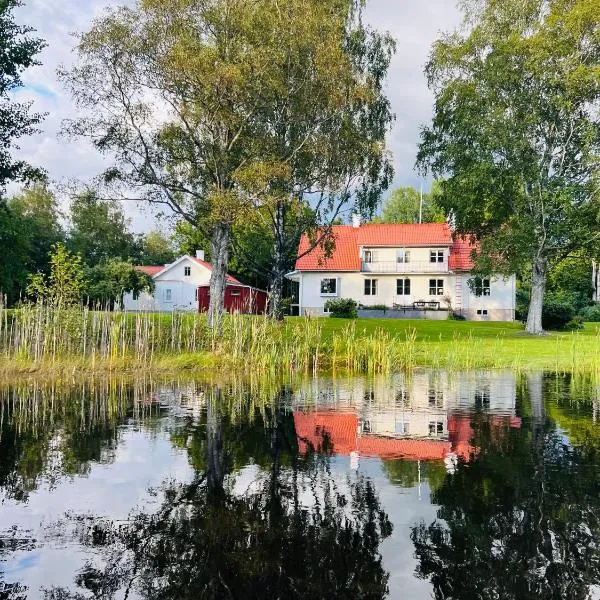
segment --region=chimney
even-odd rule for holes
[[[205,259],[205,254],[204,250],[196,250],[196,258],[199,260],[204,261]]]
[[[353,213],[352,216],[352,224],[354,228],[359,228],[361,225],[361,215],[357,213]]]

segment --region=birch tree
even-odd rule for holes
[[[389,107],[379,94],[382,78],[369,67],[371,56],[388,56],[357,36],[351,43],[372,50],[371,54],[349,51],[348,24],[356,13],[354,0],[305,1],[293,0],[139,0],[134,8],[122,8],[108,13],[79,39],[79,65],[61,76],[77,102],[92,115],[66,124],[70,134],[90,137],[97,148],[115,161],[102,180],[129,197],[165,205],[211,239],[210,324],[216,324],[221,317],[233,225],[255,217],[256,211],[273,215],[273,230],[282,233],[284,219],[297,219],[309,204],[313,213],[312,226],[325,224],[351,197],[366,210],[378,193],[362,179],[384,184],[390,172],[383,149],[381,127],[372,135],[362,135],[368,128],[355,125],[378,120],[377,109],[388,123]],[[314,236],[316,244],[325,238],[324,232]]]
[[[418,162],[422,168],[443,177],[441,205],[455,214],[458,232],[481,240],[480,269],[512,273],[526,265],[531,270],[531,297],[526,329],[531,334],[543,334],[541,316],[548,273],[566,257],[596,244],[600,236],[599,154],[600,148],[600,15],[597,0],[464,0],[465,23],[461,30],[443,36],[435,44],[425,71],[436,101],[433,122],[423,129]]]

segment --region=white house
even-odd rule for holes
[[[155,287],[153,295],[144,291],[138,295],[131,293],[124,295],[124,310],[131,311],[153,311],[160,312],[183,311],[198,311],[198,288],[209,285],[212,269],[210,263],[206,262],[202,251],[198,251],[195,257],[187,255],[181,257],[174,262],[163,266],[141,266],[136,268],[152,277]],[[230,284],[242,285],[236,279],[229,275],[227,281]]]
[[[449,226],[445,223],[403,224],[355,224],[334,226],[335,248],[332,257],[326,258],[321,247],[305,254],[310,246],[306,235],[301,240],[295,270],[287,275],[289,279],[298,283],[296,309],[299,315],[325,315],[325,302],[331,298],[352,298],[364,307],[383,306],[388,308],[386,316],[418,318],[446,318],[449,309],[471,320],[513,321],[515,316],[516,294],[516,276],[505,277],[474,278],[471,273],[473,266],[471,255],[473,248],[467,240],[454,240]]]

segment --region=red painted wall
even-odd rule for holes
[[[231,313],[237,312],[245,314],[262,314],[266,312],[268,296],[266,292],[250,287],[230,284],[226,287],[224,299],[224,305],[226,310]],[[207,312],[210,300],[209,286],[202,286],[198,288],[198,304],[199,312]]]

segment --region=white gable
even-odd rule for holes
[[[211,274],[211,269],[189,256],[182,256],[174,262],[155,275],[154,279],[156,283],[171,282],[182,282],[195,284],[196,286],[209,284]]]

